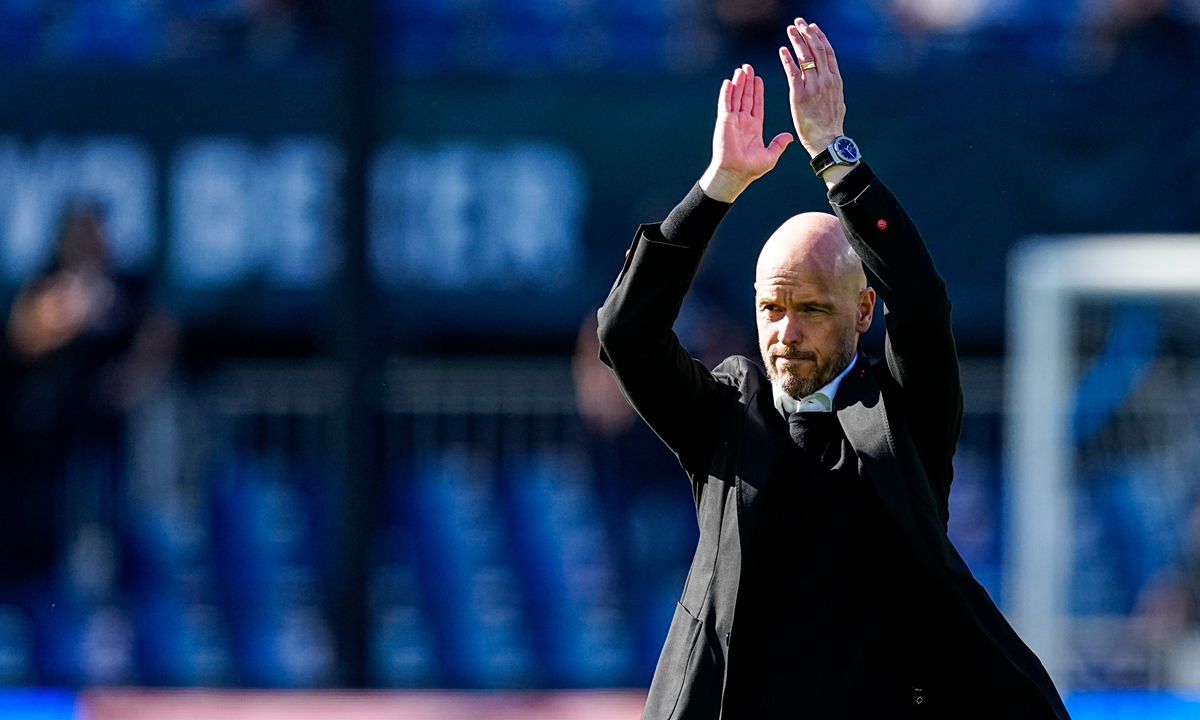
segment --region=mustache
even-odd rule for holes
[[[776,349],[772,348],[769,353],[771,358],[779,358],[800,359],[809,360],[814,362],[818,360],[816,353],[786,346],[782,346],[782,349]]]

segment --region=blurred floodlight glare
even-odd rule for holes
[[[934,30],[968,30],[978,24],[989,4],[1000,4],[994,0],[990,3],[986,0],[895,0],[894,7],[899,16],[922,27]]]

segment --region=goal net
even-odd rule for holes
[[[1070,689],[1133,687],[1200,688],[1200,236],[1124,235],[1033,239],[1011,256],[1006,401],[1007,532],[1003,607],[1020,635],[1036,651],[1064,694]]]

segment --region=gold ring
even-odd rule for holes
[[[807,61],[800,64],[800,70],[810,70],[816,68],[816,63],[811,61]]]

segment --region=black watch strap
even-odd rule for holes
[[[819,177],[824,172],[834,165],[838,164],[838,159],[834,157],[831,149],[828,147],[823,150],[810,161],[810,165],[815,173]]]

